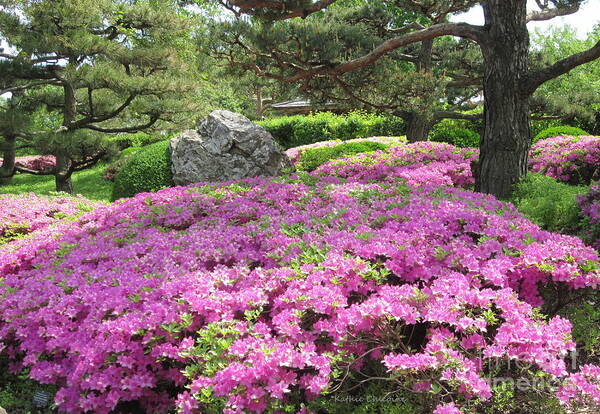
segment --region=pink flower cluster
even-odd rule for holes
[[[376,142],[391,146],[395,146],[408,143],[405,137],[370,137],[368,138],[359,138],[345,141],[337,140],[323,141],[311,144],[296,147],[286,150],[286,154],[295,165],[300,159],[301,154],[305,151],[309,149],[325,147],[332,147],[343,143],[364,142]]]
[[[74,218],[101,205],[80,197],[45,197],[29,193],[30,194],[12,195],[8,194],[0,195],[0,245],[25,235],[47,227],[67,218]]]
[[[591,184],[589,193],[577,197],[577,202],[581,209],[583,216],[587,219],[589,226],[586,233],[587,238],[596,249],[600,250],[600,182],[596,182]]]
[[[92,212],[60,228],[47,228],[39,237],[29,238],[16,251],[0,250],[0,351],[12,361],[12,369],[29,368],[31,378],[60,387],[55,399],[62,411],[108,413],[126,401],[135,401],[144,412],[165,412],[175,405],[184,413],[201,412],[210,403],[228,413],[276,411],[286,403],[305,413],[313,400],[356,376],[339,376],[338,372],[360,372],[365,366],[376,365],[405,388],[434,393],[443,388],[447,394],[435,413],[460,413],[459,408],[492,397],[484,366],[490,361],[523,361],[553,377],[566,377],[565,353],[573,348],[569,322],[559,317],[545,320],[534,307],[542,303],[540,288],[551,283],[573,288],[595,288],[600,281],[597,252],[578,239],[542,231],[509,205],[488,196],[460,189],[423,185],[417,189],[397,183],[368,184],[327,177],[321,180],[255,179],[219,185],[197,185],[144,194]],[[567,402],[587,394],[590,373],[582,371],[560,395]],[[427,154],[415,150],[404,154],[427,164]],[[364,178],[378,176],[372,172],[361,172]]]
[[[17,157],[15,161],[16,165],[32,170],[41,171],[50,171],[55,167],[56,161],[55,157],[51,155],[38,155],[34,156],[27,156]],[[2,162],[2,158],[0,158],[0,165]]]
[[[432,185],[443,186],[452,185],[466,188],[474,183],[470,163],[478,157],[478,150],[470,148],[459,148],[446,143],[428,142],[419,142],[411,144],[393,147],[388,151],[378,151],[332,161],[323,165],[314,172],[318,175],[331,175],[344,178],[354,182],[389,182],[401,179],[413,186]]]
[[[589,184],[591,180],[600,178],[600,137],[592,136],[559,136],[538,141],[532,148],[530,152],[529,165],[531,170],[554,178],[560,181],[572,184]]]

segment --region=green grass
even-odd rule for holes
[[[74,191],[75,194],[80,194],[89,199],[100,201],[110,201],[112,189],[112,182],[103,179],[102,174],[107,165],[103,163],[89,169],[74,173],[72,178]],[[0,193],[7,193],[16,194],[32,192],[38,194],[49,194],[55,191],[55,187],[54,176],[39,176],[27,174],[18,174],[13,177],[12,182],[8,185],[0,185]]]

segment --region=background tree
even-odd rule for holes
[[[540,86],[533,96],[532,103],[532,112],[569,119],[573,122],[583,122],[588,123],[594,119],[597,111],[600,107],[600,61],[596,60],[586,65],[578,67],[558,78],[551,80]],[[532,64],[539,68],[578,52],[588,49],[600,40],[600,28],[595,28],[592,32],[588,33],[585,39],[580,39],[575,28],[570,26],[560,27],[552,27],[544,32],[537,30],[532,34]],[[572,120],[577,117],[577,121]]]
[[[293,70],[293,65],[309,66],[314,64],[333,65],[337,62],[357,58],[371,51],[373,47],[412,29],[419,28],[447,19],[450,10],[443,7],[427,10],[420,14],[413,10],[407,10],[382,1],[368,1],[344,0],[334,4],[324,13],[317,13],[307,20],[294,19],[273,24],[256,19],[223,19],[213,24],[213,54],[228,61],[231,65],[279,81],[284,80]],[[445,38],[433,39],[392,52],[373,65],[337,76],[326,77],[318,76],[305,78],[300,82],[279,82],[292,88],[299,88],[302,95],[320,103],[331,102],[348,109],[362,108],[392,113],[406,120],[408,138],[412,141],[425,139],[432,124],[448,116],[458,117],[457,110],[469,107],[470,99],[480,91],[481,54],[472,42]]]
[[[395,5],[406,11],[425,16],[433,10],[448,10],[448,15],[467,11],[478,3],[484,8],[485,26],[437,21],[424,28],[414,25],[407,25],[393,37],[380,43],[374,43],[368,53],[355,58],[339,59],[335,56],[325,61],[315,61],[308,56],[289,53],[285,55],[277,51],[260,56],[266,61],[276,62],[277,72],[265,72],[262,60],[254,69],[263,75],[285,82],[305,84],[313,79],[346,79],[361,70],[378,70],[376,63],[385,60],[401,63],[393,57],[407,46],[446,36],[455,36],[476,42],[481,50],[484,65],[483,76],[485,132],[482,138],[479,164],[475,169],[477,190],[505,199],[509,197],[513,184],[527,172],[527,160],[530,143],[530,97],[544,83],[600,56],[600,43],[539,69],[529,70],[529,34],[526,22],[545,20],[577,12],[582,0],[536,0],[537,10],[527,13],[527,0],[437,1],[401,0],[382,3]],[[246,14],[256,16],[264,27],[269,29],[283,21],[299,17],[309,22],[317,16],[330,12],[329,8],[336,0],[270,2],[266,1],[231,0],[222,2],[225,6],[239,15]],[[244,40],[254,34],[241,31],[239,39]],[[267,35],[275,31],[266,29]]]
[[[181,119],[181,115],[193,109],[189,99],[192,94],[194,78],[184,60],[185,43],[191,36],[191,22],[174,1],[54,0],[21,0],[0,2],[0,36],[14,49],[13,53],[1,53],[0,58],[13,65],[13,78],[30,81],[29,85],[18,85],[51,111],[59,111],[61,115],[60,126],[54,130],[38,131],[31,135],[40,149],[56,156],[55,180],[57,191],[72,192],[71,176],[74,171],[90,166],[104,156],[109,149],[104,135],[144,130],[163,122],[170,122]]]

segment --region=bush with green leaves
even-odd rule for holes
[[[387,149],[389,146],[379,142],[367,141],[361,142],[353,142],[341,143],[335,146],[329,147],[310,148],[301,153],[299,163],[295,166],[298,170],[311,172],[328,161],[335,159],[353,155]]]
[[[107,166],[104,170],[102,177],[106,180],[110,181],[114,181],[118,173],[123,167],[127,162],[128,160],[132,158],[134,154],[138,152],[142,147],[129,147],[122,150],[118,158]]]
[[[116,176],[112,194],[112,201],[124,197],[130,197],[138,193],[145,192],[153,192],[173,185],[171,167],[169,140],[166,140],[155,143],[143,148],[128,160]]]
[[[479,148],[480,135],[472,124],[468,123],[468,121],[460,120],[445,119],[445,120],[438,122],[432,129],[429,135],[429,140],[437,142],[445,142],[461,148]]]
[[[582,218],[577,201],[577,196],[587,193],[587,187],[570,185],[556,181],[554,178],[536,173],[529,173],[516,185],[511,198],[517,209],[545,230],[574,235],[581,231]]]
[[[590,135],[589,133],[580,128],[566,125],[561,125],[563,126],[558,126],[547,128],[538,133],[533,139],[534,143],[540,140],[545,139],[550,137],[563,136],[573,136]]]
[[[308,115],[301,115],[278,117],[258,122],[270,132],[278,143],[286,149],[299,146],[311,144],[317,142],[338,139],[342,141],[373,136],[396,136],[405,135],[405,122],[400,118],[360,112],[354,112],[344,115],[339,115],[328,112],[321,112]]]
[[[130,147],[142,147],[164,140],[169,137],[159,134],[153,134],[145,132],[138,132],[134,133],[119,134],[110,140],[115,143],[119,147],[120,151]]]

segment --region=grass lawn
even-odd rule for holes
[[[89,169],[74,173],[72,178],[73,180],[74,194],[80,194],[89,199],[109,202],[113,183],[102,178],[103,172],[107,165],[103,163]],[[27,174],[16,174],[9,185],[0,186],[0,193],[8,193],[15,194],[33,192],[39,194],[49,194],[55,191],[55,187],[54,176],[39,176]]]

